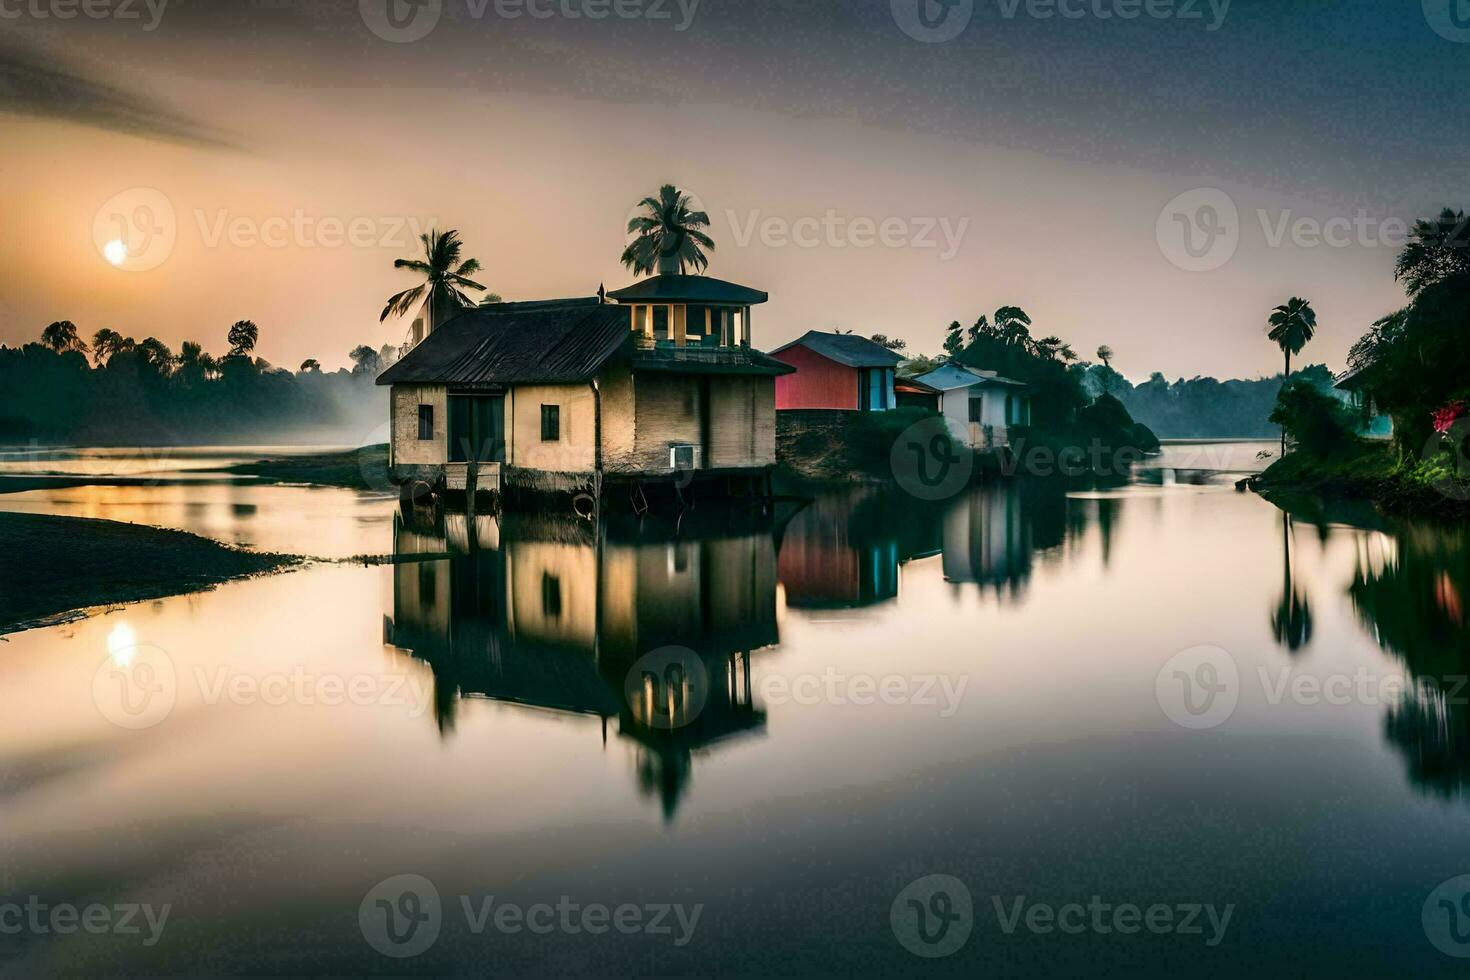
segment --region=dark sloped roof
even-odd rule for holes
[[[379,386],[406,383],[481,385],[544,383],[567,383],[589,380],[632,337],[628,310],[591,299],[501,304],[465,312],[436,329],[414,349],[378,377]]]
[[[705,276],[677,275],[659,275],[642,280],[624,288],[610,292],[608,296],[622,303],[662,301],[673,302],[699,302],[738,305],[755,305],[767,302],[769,298],[767,293],[737,284]]]
[[[877,367],[892,367],[904,360],[902,356],[869,339],[855,335],[809,331],[800,338],[771,352],[776,355],[791,347],[802,346],[845,366],[858,368]]]
[[[942,394],[941,390],[921,380],[917,377],[896,377],[895,382],[895,390],[906,390],[928,394]]]

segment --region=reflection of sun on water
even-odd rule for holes
[[[125,668],[131,666],[136,654],[137,639],[134,629],[124,622],[119,622],[110,631],[107,638],[107,646],[109,654],[117,665]]]
[[[103,250],[104,258],[114,266],[120,266],[128,259],[128,249],[126,243],[119,239],[113,239],[105,244]]]

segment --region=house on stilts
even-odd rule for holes
[[[434,329],[377,379],[391,390],[390,475],[409,494],[491,491],[507,502],[538,494],[563,494],[598,501],[617,489],[637,502],[657,493],[767,494],[775,457],[775,378],[794,370],[752,347],[751,310],[769,299],[765,292],[709,277],[665,272],[611,293],[588,298],[498,304],[467,310]]]

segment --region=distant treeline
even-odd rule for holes
[[[90,345],[80,339],[72,323],[63,320],[46,328],[41,342],[0,350],[0,444],[61,443],[96,445],[150,445],[310,441],[335,442],[365,439],[387,418],[386,393],[375,386],[375,378],[391,348],[380,352],[362,345],[351,353],[355,368],[325,374],[316,360],[307,360],[297,372],[277,368],[252,354],[258,334],[254,324],[242,320],[230,329],[231,352],[215,358],[198,344],[186,341],[177,355],[154,337],[138,342],[105,329],[94,335]]]
[[[1268,438],[1278,436],[1279,428],[1268,422],[1284,380],[1281,375],[1250,380],[1218,380],[1210,376],[1170,382],[1158,371],[1136,387],[1114,369],[1099,364],[1080,364],[1072,368],[1081,374],[1084,387],[1091,394],[1109,393],[1120,400],[1134,418],[1148,426],[1159,438]],[[1325,365],[1316,364],[1294,372],[1291,377],[1305,380],[1325,391],[1332,391],[1335,377]]]

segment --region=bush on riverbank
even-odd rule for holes
[[[1389,443],[1354,439],[1332,454],[1318,455],[1300,450],[1289,454],[1249,482],[1250,487],[1268,498],[1284,494],[1306,494],[1368,500],[1385,513],[1448,517],[1470,517],[1470,475],[1458,466],[1451,446],[1424,458],[1400,457]]]

